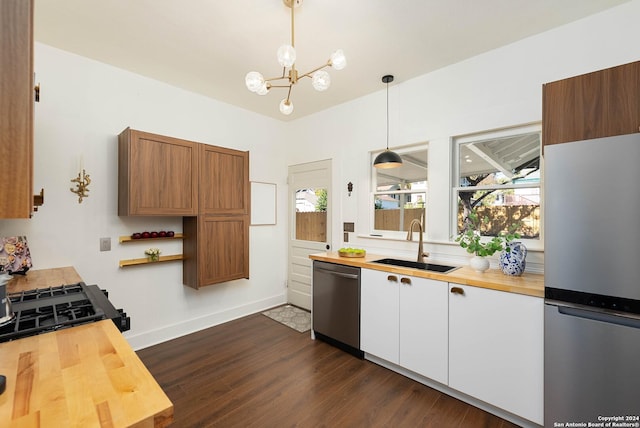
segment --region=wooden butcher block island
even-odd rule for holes
[[[107,319],[12,341],[0,343],[0,373],[7,377],[6,391],[0,395],[0,427],[83,427],[165,427],[173,421],[173,405],[111,320]],[[45,284],[39,279],[47,277],[43,270],[27,273],[21,284],[13,284],[15,289],[26,288],[24,282],[28,278],[39,287],[61,285],[57,284]],[[74,278],[74,268],[62,268],[51,271],[58,282],[61,278]]]

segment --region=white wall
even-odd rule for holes
[[[452,262],[465,263],[468,255],[455,244],[449,243],[451,234],[450,224],[451,140],[454,136],[541,121],[542,105],[542,84],[640,59],[640,26],[636,24],[640,11],[640,0],[635,0],[612,9],[416,78],[404,81],[402,70],[370,70],[377,75],[395,74],[397,81],[389,89],[390,117],[390,146],[396,147],[429,141],[429,181],[427,243],[424,248],[435,258]],[[379,254],[413,256],[418,248],[415,242],[383,240],[365,236],[370,233],[370,210],[369,179],[371,169],[369,151],[384,149],[386,142],[386,100],[385,87],[382,82],[380,92],[293,122],[287,131],[298,144],[291,147],[289,164],[300,163],[315,159],[334,158],[333,231],[342,231],[342,221],[355,221],[356,233],[351,235],[349,246],[358,246]],[[543,272],[542,242],[531,242],[526,269],[536,272]],[[342,246],[342,233],[333,233],[333,249]],[[346,186],[349,181],[355,183],[352,197],[347,196]],[[492,267],[497,267],[497,257],[493,257]]]
[[[35,57],[36,81],[41,84],[41,101],[35,105],[35,130],[34,189],[45,188],[45,203],[30,220],[4,220],[0,222],[0,236],[27,235],[35,269],[73,265],[85,281],[107,289],[114,306],[125,309],[131,319],[131,330],[125,334],[135,348],[142,347],[285,302],[286,258],[286,217],[281,215],[276,226],[250,227],[250,279],[212,286],[197,291],[182,285],[182,263],[176,262],[118,268],[118,260],[144,257],[143,250],[156,245],[166,254],[182,253],[181,241],[160,241],[156,243],[118,244],[118,237],[145,230],[182,230],[181,218],[117,217],[117,135],[127,127],[250,152],[250,180],[278,184],[278,213],[286,213],[286,192],[281,191],[286,183],[287,165],[284,160],[283,126],[281,122],[243,110],[125,71],[41,44],[36,44]],[[88,197],[80,204],[70,189],[81,155],[92,180]],[[112,237],[112,252],[99,252],[100,237]]]
[[[36,43],[36,81],[42,85],[41,103],[36,104],[35,143],[35,190],[45,187],[45,205],[29,220],[0,220],[0,236],[27,235],[36,269],[73,265],[87,283],[96,283],[107,289],[114,304],[125,309],[132,318],[132,330],[124,334],[136,349],[284,302],[287,259],[287,165],[333,158],[333,248],[342,245],[342,221],[354,221],[359,234],[369,234],[369,151],[385,147],[385,95],[383,83],[379,92],[317,114],[286,123],[270,119],[97,62]],[[379,75],[394,73],[398,83],[390,87],[391,146],[430,142],[428,250],[436,257],[465,263],[466,255],[457,245],[442,243],[449,239],[450,140],[452,136],[541,120],[541,84],[547,82],[640,59],[640,28],[635,21],[640,14],[640,0],[635,0],[599,14],[405,82],[401,70],[370,70]],[[194,290],[182,286],[182,268],[179,262],[119,269],[118,260],[141,257],[146,244],[118,245],[118,237],[135,231],[169,229],[182,231],[180,218],[130,218],[117,216],[117,134],[127,127],[251,152],[251,180],[278,184],[278,225],[250,228],[251,279]],[[414,255],[416,242],[381,240],[352,235],[352,243],[381,254]],[[92,180],[89,197],[81,205],[69,189],[81,155]],[[542,271],[542,252],[533,252],[527,257],[528,268]],[[180,242],[159,243],[165,255],[182,250]],[[100,237],[112,238],[112,252],[99,252]],[[347,197],[346,183],[354,182],[353,196]],[[3,171],[6,182],[10,183],[10,171]]]

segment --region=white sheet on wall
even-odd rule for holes
[[[276,183],[251,182],[251,225],[275,225],[277,221],[276,208]]]

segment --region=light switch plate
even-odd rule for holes
[[[353,222],[344,222],[343,225],[343,231],[346,232],[353,232],[355,231],[354,224]]]
[[[100,238],[100,251],[110,251],[111,249],[111,238],[109,237],[105,238]]]

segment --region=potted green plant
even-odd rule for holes
[[[515,232],[517,225],[511,225],[509,233],[499,235],[492,238],[488,241],[483,242],[481,239],[481,225],[489,223],[490,219],[486,216],[481,219],[475,211],[470,211],[467,217],[465,230],[455,238],[456,242],[469,253],[475,255],[470,259],[470,264],[473,269],[479,272],[485,272],[489,267],[489,262],[485,257],[494,255],[498,251],[504,251],[509,252],[510,248],[507,244],[515,239],[517,239],[521,236]]]

